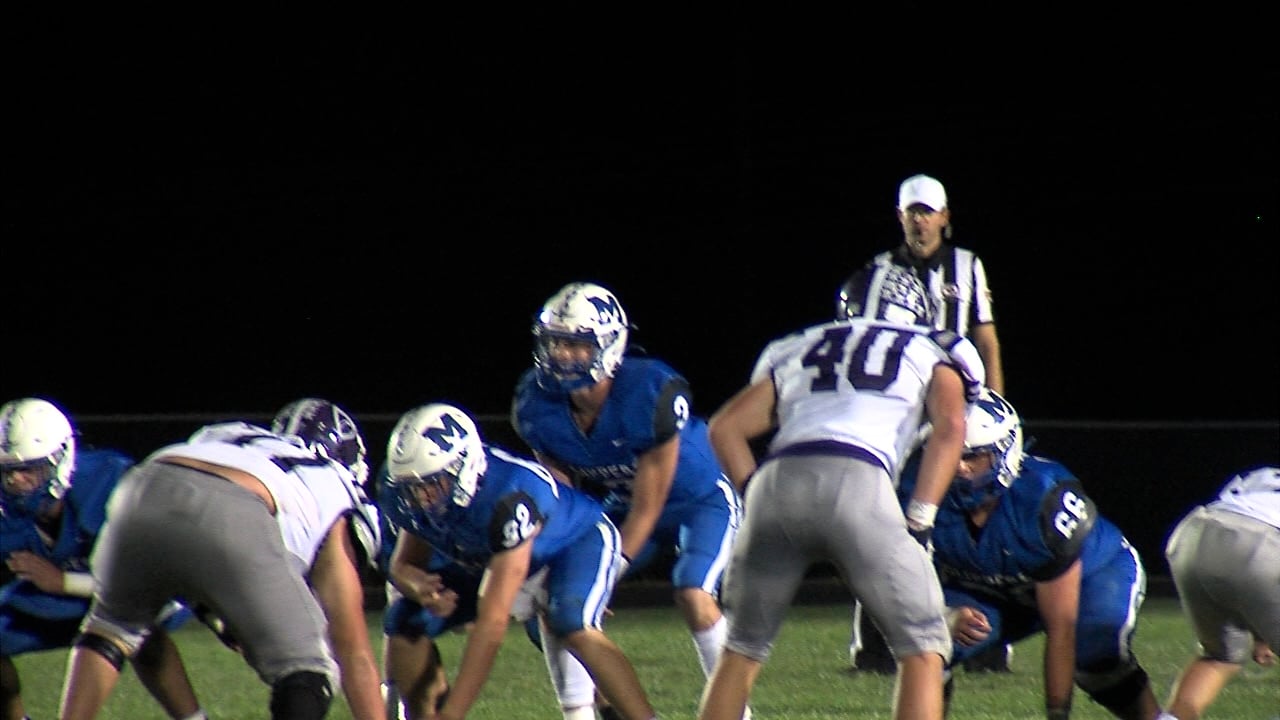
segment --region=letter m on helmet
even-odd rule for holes
[[[470,432],[451,413],[442,413],[439,418],[444,427],[432,425],[424,429],[422,436],[450,453],[455,450],[455,444],[466,439]]]
[[[621,307],[616,298],[612,294],[608,294],[604,297],[593,295],[588,295],[586,299],[595,307],[601,324],[606,324],[623,323],[623,312]]]

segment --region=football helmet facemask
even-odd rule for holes
[[[590,386],[615,375],[626,351],[630,327],[626,313],[613,293],[599,285],[586,282],[575,282],[564,286],[544,304],[533,325],[534,345],[533,357],[539,385],[547,389],[559,388],[568,391]],[[583,343],[593,348],[590,357],[582,361],[566,359],[564,350],[558,349],[562,343]]]
[[[280,410],[273,419],[271,429],[273,433],[296,436],[301,439],[307,447],[317,454],[341,464],[351,472],[361,487],[365,485],[368,474],[365,445],[359,429],[352,417],[340,407],[326,400],[318,398],[303,398],[290,403]]]
[[[66,415],[50,402],[37,398],[24,398],[8,402],[0,408],[0,485],[3,489],[2,499],[6,506],[31,515],[42,515],[69,490],[75,465],[76,447],[75,433]]]
[[[962,511],[969,512],[993,498],[1004,494],[1021,471],[1025,455],[1025,447],[1022,423],[1016,410],[1001,396],[988,388],[984,388],[975,404],[971,406],[967,414],[964,452],[966,456],[989,452],[992,462],[990,470],[981,476],[968,479],[956,475],[948,491],[948,499]]]

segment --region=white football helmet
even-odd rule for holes
[[[1025,447],[1022,423],[1018,414],[1011,404],[993,390],[984,387],[975,404],[970,407],[967,415],[964,451],[966,455],[988,452],[992,455],[992,469],[982,476],[971,479],[955,476],[948,493],[952,501],[961,509],[967,512],[981,505],[991,498],[1000,496],[1009,488],[1021,471],[1025,455]]]
[[[466,507],[470,504],[487,469],[487,462],[484,445],[476,425],[469,415],[459,408],[440,402],[419,407],[404,414],[392,430],[387,449],[388,486],[396,489],[402,503],[408,503],[408,509],[425,509],[438,516],[448,510],[447,505],[438,501],[447,497],[457,506]],[[423,497],[429,498],[429,506],[423,503]]]
[[[8,402],[0,408],[0,483],[3,487],[3,500],[30,514],[41,514],[53,502],[62,498],[70,488],[75,464],[76,445],[75,434],[70,422],[63,412],[50,402],[37,398],[24,398]],[[39,483],[33,488],[18,488],[15,473],[23,470],[36,471]]]
[[[307,447],[320,456],[336,461],[352,472],[360,486],[364,486],[367,480],[368,470],[365,445],[358,427],[350,415],[337,405],[321,398],[302,398],[287,405],[274,416],[271,429],[274,433],[299,437]]]
[[[613,293],[599,285],[586,282],[574,282],[564,286],[545,303],[538,316],[532,330],[534,337],[534,362],[540,385],[546,388],[560,387],[567,391],[589,386],[615,375],[626,351],[630,327],[626,313]],[[554,344],[565,341],[584,342],[594,346],[595,351],[591,360],[581,363],[558,362],[553,352]]]
[[[936,313],[933,300],[923,282],[909,269],[892,263],[875,263],[862,268],[847,279],[838,292],[836,303],[836,319],[843,320],[861,318],[932,327]]]

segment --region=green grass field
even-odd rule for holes
[[[847,671],[848,607],[839,604],[794,607],[751,701],[756,720],[819,720],[854,717],[872,719],[890,719],[892,678],[851,674]],[[703,679],[689,638],[673,608],[623,608],[609,620],[608,630],[632,659],[661,718],[693,719]],[[198,623],[190,623],[175,635],[204,706],[213,720],[244,720],[267,717],[268,690],[236,655],[229,651]],[[485,691],[470,717],[500,720],[558,720],[560,716],[540,655],[525,638],[522,629],[513,625]],[[1013,675],[958,675],[951,720],[1024,720],[1044,717],[1040,675],[1041,643],[1037,637],[1016,646]],[[1163,701],[1175,676],[1195,648],[1191,633],[1172,598],[1150,598],[1144,606],[1136,641],[1139,657],[1152,677],[1158,698]],[[1280,714],[1280,669],[1250,665],[1222,694],[1206,718],[1228,720],[1264,720]],[[55,717],[67,653],[59,650],[17,657],[28,713],[37,720]],[[125,674],[102,717],[124,720],[164,717],[132,675]],[[1086,720],[1112,717],[1077,690],[1073,720]],[[463,635],[450,635],[441,639],[442,652],[452,668],[459,658]],[[381,648],[380,613],[370,613],[369,620],[376,647]],[[351,717],[339,695],[328,717],[338,720]]]

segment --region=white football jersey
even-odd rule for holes
[[[1280,467],[1261,467],[1234,477],[1225,484],[1215,502],[1211,503],[1209,507],[1224,509],[1254,518],[1280,529]]]
[[[973,344],[952,333],[938,334],[925,327],[855,319],[850,321],[837,320],[812,327],[770,343],[760,355],[752,377],[753,383],[771,375],[775,388],[778,429],[769,446],[770,454],[799,443],[833,441],[860,447],[878,458],[894,478],[898,476],[900,462],[913,448],[925,419],[924,403],[935,366],[943,363],[955,367],[967,384],[970,402],[976,397],[985,379],[985,369]],[[945,340],[946,349],[934,338]]]
[[[206,426],[197,431],[187,442],[168,446],[154,452],[149,460],[173,456],[191,458],[241,470],[259,479],[274,498],[277,509],[276,519],[286,546],[293,556],[295,570],[304,575],[309,571],[326,536],[339,517],[352,511],[365,512],[367,502],[353,475],[340,464],[320,457],[302,445],[300,439],[276,434],[266,429],[241,422],[231,422]]]

